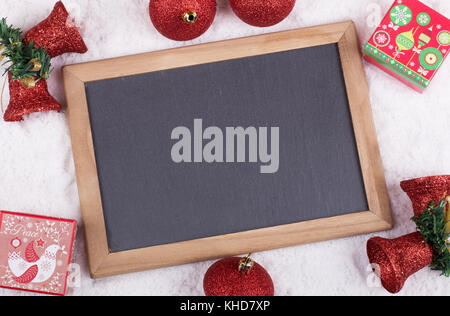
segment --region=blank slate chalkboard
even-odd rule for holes
[[[369,204],[355,131],[344,72],[339,41],[324,44],[189,65],[130,75],[84,82],[85,93],[108,248],[111,254],[211,238],[311,221],[367,212]]]
[[[263,228],[363,211],[368,209],[337,44],[320,46],[162,71],[122,78],[111,79],[87,83],[86,90],[109,245],[110,249],[115,252]],[[177,142],[170,137],[174,128],[184,126],[194,132],[194,119],[202,119],[204,128],[216,126],[224,130],[228,127],[279,127],[279,171],[271,174],[260,173],[260,163],[212,162],[175,163],[171,157],[172,146]]]

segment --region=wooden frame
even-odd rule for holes
[[[91,275],[95,278],[199,261],[308,243],[391,229],[392,225],[391,211],[369,99],[368,90],[355,26],[352,21],[341,23],[206,44],[149,53],[64,67],[63,72],[65,92],[68,106],[67,111],[70,126],[80,199]],[[330,218],[309,221],[208,238],[115,253],[109,251],[91,130],[84,83],[163,70],[303,48],[328,44],[338,43],[362,171],[369,208],[368,211]]]

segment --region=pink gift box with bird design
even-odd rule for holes
[[[365,59],[419,92],[423,92],[429,85],[450,52],[450,20],[436,11],[417,0],[396,0],[364,48]]]
[[[76,221],[0,211],[0,287],[61,296],[66,295],[68,273],[71,260],[77,225]]]

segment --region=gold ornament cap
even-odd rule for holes
[[[39,59],[35,58],[31,60],[30,59],[30,63],[33,65],[33,69],[32,67],[31,71],[36,72],[40,71],[42,68],[42,64],[37,60]]]
[[[182,17],[183,21],[187,23],[193,24],[198,20],[198,16],[196,12],[192,10],[189,9],[185,11]]]
[[[23,88],[27,89],[34,88],[36,86],[36,82],[34,78],[30,77],[26,77],[19,80]]]
[[[445,232],[448,234],[450,234],[450,195],[446,197],[446,201],[447,203],[445,207],[446,213],[445,219],[447,223],[446,230]],[[447,242],[449,245],[450,248],[450,236],[449,239],[448,238]]]
[[[252,256],[251,252],[247,257],[242,258],[239,263],[239,271],[243,274],[247,274],[250,272],[254,265],[254,261],[251,258],[251,254]]]
[[[0,45],[0,53],[5,47],[5,45]],[[1,53],[0,56],[0,63],[3,59],[4,57]]]

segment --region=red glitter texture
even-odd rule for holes
[[[234,257],[220,260],[212,265],[205,274],[204,281],[204,289],[206,296],[274,296],[274,289],[273,282],[270,276],[264,268],[255,262],[253,268],[246,273],[241,273],[239,270],[239,265],[241,258]]]
[[[411,200],[413,205],[414,213],[416,214],[420,214],[423,212],[423,208],[427,206],[431,200],[437,203],[443,198],[446,193],[450,195],[450,176],[446,175],[442,176],[437,176],[420,178],[404,181],[400,183],[401,187],[407,194]]]
[[[375,237],[370,239],[367,244],[367,252],[370,263],[379,265],[374,270],[379,271],[383,287],[388,291],[394,294],[399,292],[402,288],[405,282],[409,276],[431,264],[433,257],[433,252],[420,233],[416,232],[396,239],[386,239],[379,237]]]
[[[23,88],[19,80],[11,81],[11,73],[9,75],[10,102],[4,116],[5,121],[23,121],[23,115],[30,114],[36,112],[49,111],[54,110],[60,112],[62,109],[60,104],[49,94],[46,81],[42,79],[38,82],[34,88]]]
[[[156,29],[163,35],[170,39],[178,41],[184,41],[191,40],[198,37],[207,31],[213,22],[216,14],[216,0],[151,0],[149,7],[150,18]],[[183,16],[188,11],[192,11],[196,12],[198,17],[196,23],[188,23],[183,20]]]
[[[70,25],[70,21],[68,21],[69,15],[61,0],[55,4],[55,6],[49,17],[27,32],[23,41],[27,43],[34,41],[36,47],[42,47],[46,49],[48,54],[51,58],[67,53],[75,52],[78,53],[84,53],[88,50],[76,26]]]
[[[295,6],[296,0],[230,0],[231,7],[237,16],[246,23],[258,27],[268,27],[279,23],[285,19],[291,12]]]

